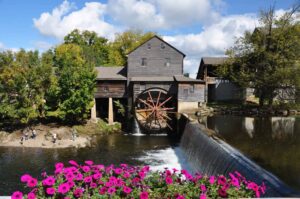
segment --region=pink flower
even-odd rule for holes
[[[123,187],[123,192],[127,193],[125,194],[130,194],[132,190],[132,189],[126,186]]]
[[[28,183],[26,182],[32,178],[29,174],[25,174],[21,176],[21,182],[22,182],[26,183],[24,182]]]
[[[92,177],[90,176],[88,176],[84,178],[84,182],[87,183],[93,182],[92,181]]]
[[[74,166],[79,167],[78,163],[76,161],[72,160],[71,161],[70,159],[69,164]]]
[[[113,171],[118,175],[121,174],[123,170],[119,168],[117,168]]]
[[[203,191],[203,192],[207,190],[206,186],[203,184],[201,184],[200,187],[201,191]]]
[[[186,198],[182,195],[179,195],[175,198],[178,199],[184,199]]]
[[[90,171],[90,167],[88,166],[84,166],[83,165],[82,170],[86,173]]]
[[[125,178],[129,178],[130,177],[130,173],[126,172],[123,174],[124,179]]]
[[[209,179],[209,183],[212,184],[214,184],[215,180],[215,177],[213,176],[212,175]]]
[[[64,164],[60,162],[58,163],[56,163],[55,166],[56,169],[63,169],[64,168]]]
[[[73,181],[67,181],[67,183],[71,189],[72,188],[76,185],[75,184]]]
[[[231,180],[231,184],[236,187],[239,188],[240,186],[239,180],[236,178],[232,178]]]
[[[108,188],[107,192],[109,195],[113,195],[116,191],[117,190],[113,187],[109,187],[111,188]]]
[[[219,196],[223,198],[226,198],[227,197],[227,193],[226,190],[222,189],[219,189],[218,192]]]
[[[19,191],[15,191],[12,195],[11,198],[14,199],[22,199],[23,197],[23,193]]]
[[[33,178],[29,179],[27,182],[27,186],[31,188],[35,187],[36,186],[38,182],[37,179]]]
[[[54,189],[56,188],[50,187],[46,189],[46,193],[49,195],[51,195],[51,196],[55,194],[56,190]]]
[[[83,179],[83,175],[80,173],[79,173],[75,176],[75,180],[80,181]]]
[[[95,173],[94,175],[93,173],[93,178],[96,180],[100,179],[102,176],[102,174],[100,173]]]
[[[145,175],[146,176],[145,172],[141,171],[140,173],[139,171],[139,175],[141,179],[144,179]]]
[[[218,181],[219,186],[220,185],[222,185],[226,184],[226,178],[223,176],[219,176],[217,181]]]
[[[68,181],[72,180],[76,177],[75,176],[72,172],[68,172],[65,176]]]
[[[104,195],[106,192],[107,188],[105,187],[103,187],[99,189],[99,193],[100,195]]]
[[[94,164],[94,162],[90,160],[86,160],[85,163],[86,164],[90,166]]]
[[[32,192],[27,195],[27,199],[36,199],[36,195]]]
[[[251,183],[248,183],[247,188],[250,189],[251,189],[256,192],[256,190],[257,192],[259,188],[257,184],[253,182],[249,182]]]
[[[42,181],[42,184],[45,186],[51,186],[55,184],[55,178],[52,176],[50,176],[48,177]]]
[[[168,185],[173,183],[173,179],[171,177],[167,176],[165,180],[166,181],[166,185],[167,183]]]
[[[141,192],[140,195],[140,199],[148,199],[149,195],[148,197],[148,192],[144,191],[145,192]]]
[[[90,187],[93,188],[97,188],[97,184],[93,182],[91,184],[90,182]]]
[[[76,188],[74,192],[73,193],[74,196],[78,198],[80,198],[83,194],[83,189],[81,188]]]
[[[70,189],[69,185],[67,183],[63,183],[59,185],[58,188],[58,192],[62,194],[63,194],[67,193]]]
[[[207,198],[205,194],[201,194],[199,198],[200,199],[206,199]]]

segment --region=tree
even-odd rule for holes
[[[90,31],[82,31],[82,32],[77,29],[76,29],[71,32],[71,33],[66,36],[65,35],[64,42],[66,44],[76,44],[82,48],[83,55],[86,61],[97,66],[108,64],[109,60],[108,55],[109,51],[108,40],[105,38],[97,36],[98,35],[94,32]]]
[[[261,27],[256,28],[254,32],[246,32],[243,37],[239,38],[233,47],[229,49],[226,53],[229,57],[228,61],[221,67],[217,71],[220,75],[231,80],[244,88],[251,87],[255,89],[256,94],[259,98],[259,103],[261,106],[266,102],[271,105],[278,89],[291,88],[295,88],[296,78],[292,78],[293,74],[298,74],[297,77],[299,77],[300,37],[299,20],[295,20],[296,13],[299,12],[299,4],[279,18],[275,16],[274,6],[267,11],[262,11],[260,20],[261,24]]]
[[[110,43],[109,56],[109,64],[112,65],[122,66],[126,65],[127,60],[126,55],[131,51],[141,44],[155,35],[155,33],[151,32],[147,32],[145,33],[141,31],[135,30],[129,30],[120,34],[116,34],[114,41]]]
[[[55,66],[57,67],[58,85],[59,90],[58,95],[59,108],[58,109],[61,118],[67,121],[72,122],[80,121],[88,117],[88,114],[93,105],[93,98],[96,79],[96,73],[93,64],[89,63],[84,59],[84,55],[82,50],[80,46],[73,44],[62,44],[55,49]]]

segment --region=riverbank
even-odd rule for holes
[[[98,123],[93,123],[89,122],[83,125],[70,126],[66,126],[57,124],[42,124],[34,125],[13,131],[13,132],[0,131],[0,146],[5,147],[19,147],[42,148],[68,148],[72,147],[77,148],[82,148],[90,146],[93,140],[93,135],[98,135],[116,132],[120,132],[120,125],[117,123],[113,125],[109,125],[103,121],[99,121]],[[33,136],[32,132],[35,131],[34,136]]]

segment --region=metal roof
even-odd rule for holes
[[[194,79],[189,77],[187,77],[183,75],[175,75],[174,78],[177,82],[187,82],[200,83],[204,83],[204,81],[198,79]]]
[[[115,66],[108,66],[110,67],[103,66],[99,66],[101,67],[96,67],[97,73],[97,80],[127,80],[126,74],[126,70],[125,67]]]
[[[140,77],[132,77],[131,76],[130,81],[137,82],[146,82],[144,81],[151,82],[169,82],[174,81],[174,80],[173,76],[162,76],[146,77],[142,77],[138,76]]]
[[[228,58],[226,57],[203,57],[202,59],[204,64],[209,65],[220,65],[224,63]]]

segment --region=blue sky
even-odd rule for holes
[[[185,63],[187,71],[193,73],[194,71],[194,66],[202,56],[211,56],[222,55],[226,49],[233,43],[235,37],[241,36],[245,30],[250,30],[258,26],[257,13],[262,9],[268,9],[270,5],[274,4],[274,0],[142,0],[115,0],[103,1],[65,0],[0,0],[0,49],[11,49],[15,50],[19,48],[45,50],[50,47],[61,42],[64,35],[74,28],[85,29],[96,31],[100,35],[112,39],[115,33],[123,31],[129,28],[135,28],[153,31],[157,32],[161,35],[169,42],[187,54],[187,58]],[[279,13],[289,8],[297,0],[276,0],[275,6]]]

